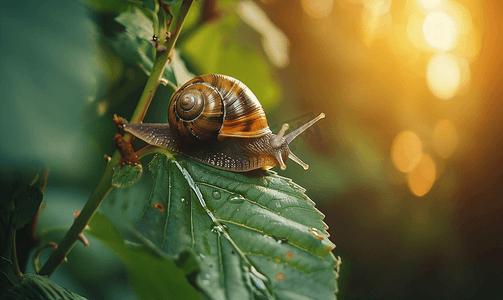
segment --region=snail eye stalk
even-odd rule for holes
[[[309,165],[305,163],[301,160],[289,149],[288,145],[297,137],[318,121],[324,118],[326,114],[322,113],[317,117],[298,128],[291,132],[285,136],[285,132],[289,127],[289,125],[285,123],[277,134],[272,137],[270,142],[271,146],[274,150],[279,150],[274,152],[275,157],[279,164],[281,169],[285,171],[286,167],[285,163],[283,160],[282,154],[280,149],[285,146],[288,152],[288,157],[301,166],[306,170],[309,168]]]

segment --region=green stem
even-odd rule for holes
[[[12,248],[12,258],[14,266],[14,271],[18,277],[19,278],[20,278],[24,275],[23,274],[20,269],[17,255],[16,240],[16,231],[17,230],[13,229]]]
[[[40,270],[39,274],[51,276],[58,267],[64,260],[66,256],[78,240],[78,236],[85,228],[106,196],[113,189],[112,182],[113,169],[119,163],[120,155],[119,151],[115,151],[111,159],[107,164],[106,169],[98,185],[86,203],[84,207],[58,246],[52,253],[46,262]],[[151,72],[149,78],[131,119],[132,124],[142,121],[158,86],[168,60],[173,49],[193,0],[184,0],[178,14],[178,18],[177,25],[166,45],[166,51],[158,52]],[[133,138],[129,137],[130,141]]]
[[[120,154],[116,151],[112,158],[108,163],[105,171],[98,185],[86,203],[84,207],[64,237],[50,256],[39,272],[40,275],[44,275],[51,276],[57,268],[64,260],[67,254],[76,243],[78,239],[78,235],[84,230],[89,221],[95,213],[103,200],[112,189],[112,181],[113,167],[116,166],[120,158]]]
[[[193,1],[183,1],[178,14],[177,26],[171,34],[171,38],[167,42],[165,46],[167,50],[161,52],[157,51],[155,61],[147,83],[134,112],[130,120],[130,123],[137,123],[142,121],[158,86],[166,65],[171,56],[170,55],[173,50],[190,7]]]

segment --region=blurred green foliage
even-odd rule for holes
[[[166,259],[154,253],[149,247],[140,245],[136,246],[125,244],[124,239],[114,225],[105,217],[98,213],[93,218],[90,223],[90,233],[115,252],[128,266],[131,269],[129,281],[135,288],[138,295],[141,299],[198,299],[199,295],[192,285],[189,284],[182,271],[172,260]]]

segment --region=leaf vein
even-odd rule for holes
[[[233,224],[253,231],[258,232],[262,234],[266,234],[265,232],[256,228],[251,227],[240,223],[234,222],[236,221],[221,219],[218,218],[216,219],[220,222],[225,222]],[[321,259],[323,259],[323,257],[313,253],[307,250],[307,248],[304,248],[297,244],[290,241],[288,241],[289,244],[309,254],[315,255],[317,257]]]

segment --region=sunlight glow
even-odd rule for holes
[[[431,12],[440,10],[445,4],[446,1],[444,0],[416,0],[417,3],[423,12]]]
[[[327,16],[331,13],[333,5],[333,0],[301,0],[301,5],[303,9],[310,17],[314,18],[319,19],[323,18]]]
[[[448,51],[453,49],[457,44],[459,37],[459,30],[457,25],[454,19],[450,16],[444,13],[440,12],[435,12],[431,13],[428,13],[424,21],[422,26],[423,32],[424,37],[429,46],[439,51]]]
[[[456,58],[454,55],[442,53],[443,54],[437,54],[433,56],[427,66],[426,75],[427,83],[430,90],[435,96],[441,99],[447,100],[453,97],[459,89],[461,81],[460,67]]]
[[[408,175],[408,184],[410,189],[415,195],[420,197],[424,195],[429,192],[432,187],[435,180],[436,174],[436,168],[434,162],[429,155],[423,154],[420,161],[412,171]]]
[[[364,9],[362,13],[362,17],[363,27],[366,38],[366,44],[370,44],[374,37],[379,34],[384,33],[391,31],[392,25],[392,19],[390,11],[391,4],[391,0],[371,0],[364,2]]]
[[[417,134],[411,131],[403,131],[395,137],[393,142],[391,152],[392,160],[395,165],[397,169],[405,173],[409,172],[414,169],[421,159],[422,155],[422,144],[420,139]]]
[[[417,49],[423,51],[429,51],[430,49],[425,40],[423,35],[422,28],[424,21],[424,16],[420,13],[413,13],[410,17],[407,24],[407,37],[412,45]]]
[[[390,0],[369,0],[364,2],[364,6],[366,10],[371,11],[373,15],[379,16],[383,15],[389,12],[390,10],[391,5],[392,1]]]
[[[457,2],[451,1],[450,0],[447,12],[454,19],[457,24],[459,28],[460,34],[469,34],[473,31],[473,26],[472,17],[470,11],[463,5]]]
[[[445,158],[450,157],[455,150],[457,146],[458,142],[458,135],[456,129],[454,125],[451,121],[447,120],[441,120],[435,127],[432,138],[433,140],[433,145],[436,151],[440,157]]]
[[[470,66],[469,62],[465,58],[457,56],[458,57],[456,57],[460,72],[460,85],[456,95],[459,95],[465,93],[469,90],[471,83],[471,73]]]

